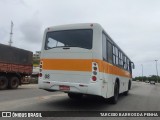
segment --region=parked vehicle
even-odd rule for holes
[[[155,86],[155,81],[150,81],[150,84],[154,84]]]
[[[23,80],[25,76],[28,76],[32,74],[32,59],[33,53],[29,51],[13,47],[1,44],[0,45],[0,90],[8,88],[15,89],[24,82],[23,81]]]
[[[146,82],[145,80],[145,83],[149,83],[148,79]]]

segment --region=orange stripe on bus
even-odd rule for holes
[[[84,60],[76,59],[43,59],[40,61],[43,61],[43,69],[48,70],[60,70],[75,71],[92,71],[92,60],[84,59],[86,60],[82,59]]]
[[[105,73],[112,74],[125,77],[131,77],[131,74],[127,71],[123,69],[109,63],[105,61],[101,60],[98,60],[97,59],[93,60],[93,61],[98,63],[99,67],[99,71]]]
[[[123,69],[106,62],[102,60],[94,59],[44,59],[40,60],[43,61],[43,69],[46,70],[56,70],[73,71],[84,71],[91,72],[92,70],[92,62],[94,62],[98,63],[99,71],[105,73],[112,74],[120,76],[129,77],[131,77],[131,74],[127,71]]]

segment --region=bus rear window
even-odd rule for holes
[[[93,34],[93,30],[89,29],[77,29],[75,30],[66,30],[58,31],[48,32],[46,35],[45,46],[45,50],[61,47],[77,47],[87,49],[92,49],[92,44]]]

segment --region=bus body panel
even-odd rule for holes
[[[73,71],[60,71],[54,70],[56,71],[50,70],[45,70],[41,73],[44,74],[49,75],[49,78],[44,76],[40,78],[39,79],[39,88],[49,90],[60,90],[59,87],[60,86],[69,86],[70,88],[70,90],[64,92],[73,92],[87,94],[100,95],[101,93],[100,85],[101,81],[97,82],[93,82],[91,79],[91,72]],[[98,87],[100,88],[97,88]]]
[[[109,98],[113,96],[114,94],[114,85],[116,80],[118,79],[119,81],[119,93],[122,93],[128,90],[128,84],[130,79],[131,81],[131,75],[129,72],[122,69],[116,66],[111,64],[104,61],[102,55],[102,32],[104,31],[102,27],[98,24],[77,24],[73,25],[67,25],[47,28],[45,31],[44,38],[42,46],[41,54],[42,72],[43,76],[39,78],[39,87],[40,89],[51,90],[56,90],[61,91],[59,87],[62,86],[69,86],[70,90],[63,92],[71,92],[87,94],[102,96],[105,98]],[[47,32],[53,31],[68,30],[72,30],[74,29],[92,29],[93,31],[93,36],[92,49],[88,50],[88,49],[79,48],[75,47],[70,47],[69,49],[57,48],[46,50],[44,50],[45,44],[45,40]],[[97,63],[98,64],[98,68],[97,79],[95,82],[92,80],[93,73],[92,69],[93,67],[93,62]],[[49,74],[49,79],[48,77]]]

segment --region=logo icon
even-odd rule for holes
[[[50,79],[50,75],[49,74],[45,74],[45,79]]]
[[[11,112],[2,112],[2,117],[11,117]]]

